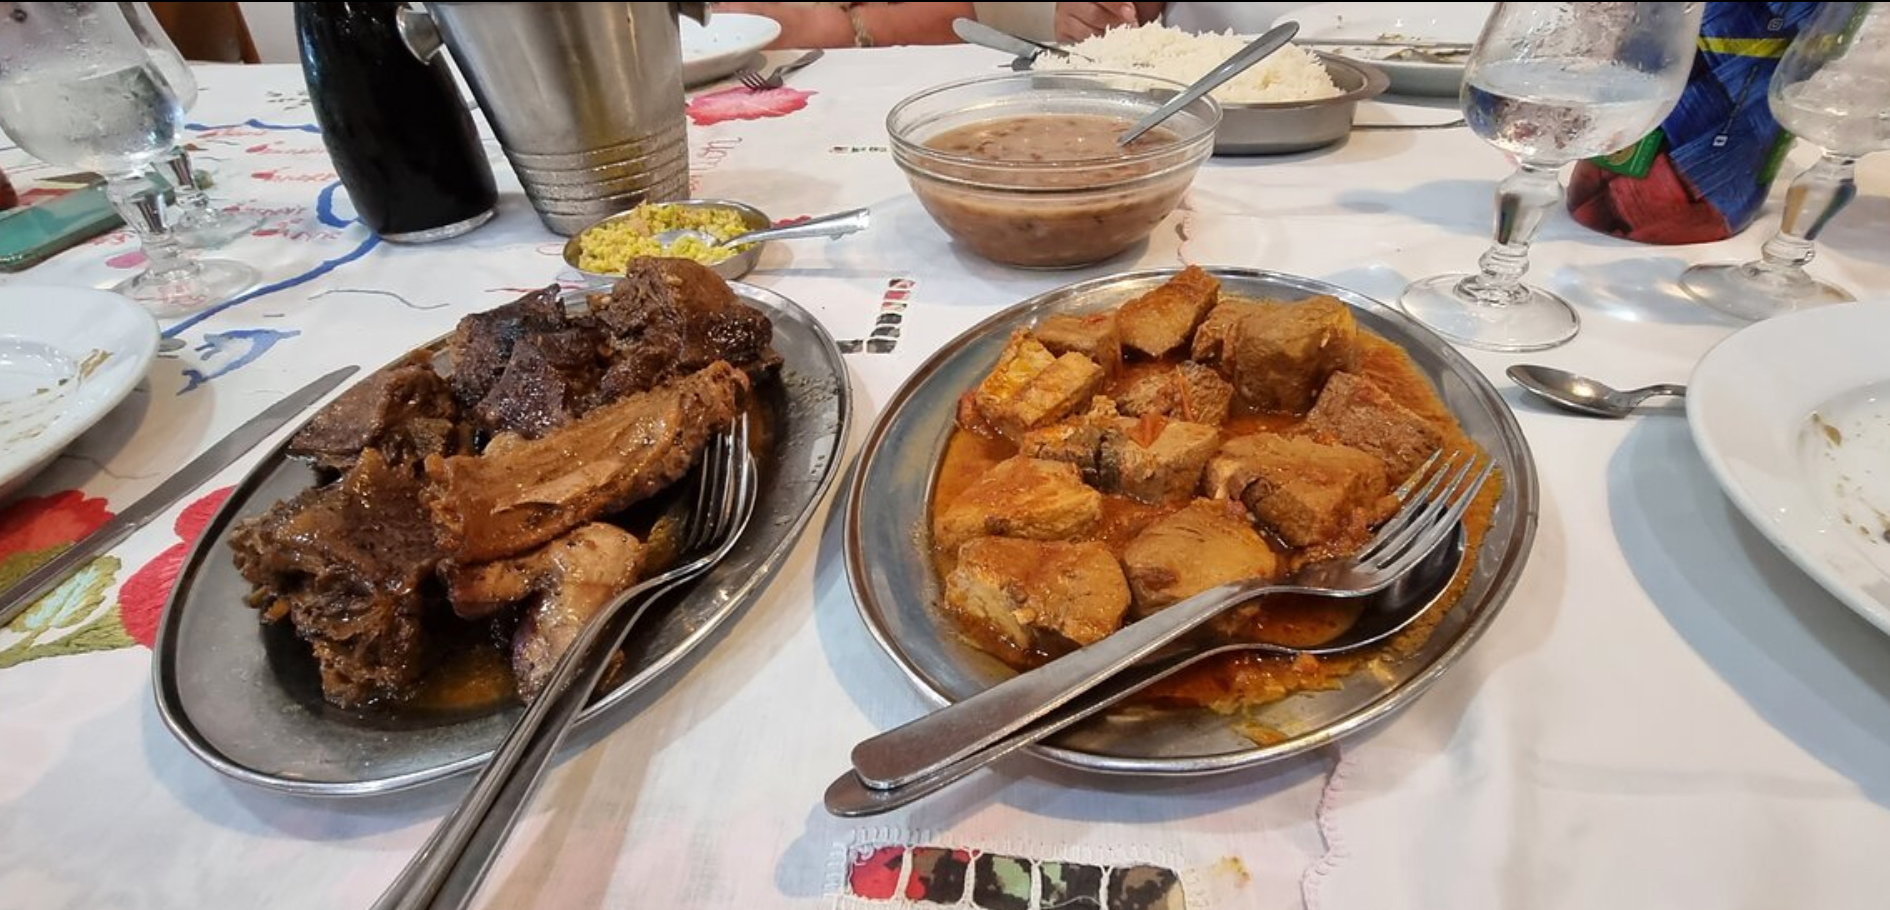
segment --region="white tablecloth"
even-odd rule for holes
[[[1366,910],[1451,907],[1881,907],[1890,884],[1890,642],[1812,584],[1739,518],[1708,477],[1677,411],[1610,423],[1551,413],[1521,400],[1500,371],[1521,358],[1470,352],[1515,405],[1540,465],[1543,505],[1535,552],[1507,608],[1468,657],[1412,709],[1340,747],[1258,771],[1190,781],[1088,777],[1019,757],[901,813],[859,823],[828,817],[819,799],[855,741],[917,715],[926,705],[864,632],[844,581],[836,512],[825,512],[763,599],[718,643],[612,729],[584,734],[548,783],[483,894],[488,907],[833,907],[850,843],[940,844],[1034,858],[1154,863],[1182,875],[1188,909],[1301,906]],[[1318,277],[1388,300],[1411,278],[1471,266],[1488,241],[1493,187],[1509,166],[1466,130],[1357,132],[1342,146],[1300,156],[1210,161],[1177,214],[1132,258],[1073,273],[1027,273],[996,267],[953,249],[915,202],[885,151],[884,110],[926,85],[995,69],[989,52],[949,48],[839,51],[792,79],[806,106],[783,115],[691,127],[698,195],[748,200],[778,218],[872,205],[875,227],[838,243],[778,244],[750,280],[799,300],[844,340],[869,334],[890,281],[913,283],[895,352],[848,356],[858,406],[853,445],[907,372],[949,337],[1003,305],[1066,282],[1120,269],[1185,262],[1256,266]],[[226,780],[185,753],[157,720],[148,678],[152,594],[182,547],[168,517],[119,548],[56,624],[0,630],[0,908],[366,907],[462,790],[464,779],[397,796],[333,802],[286,797]],[[261,269],[274,289],[209,316],[168,326],[188,346],[158,362],[145,388],[37,481],[41,514],[0,521],[0,555],[47,544],[85,499],[122,508],[193,454],[287,391],[345,361],[370,368],[562,272],[557,239],[541,227],[495,149],[503,193],[498,218],[462,240],[417,248],[374,243],[337,195],[295,67],[204,68],[194,139],[222,197],[271,214],[265,232],[226,249]],[[1573,344],[1529,358],[1630,385],[1684,379],[1695,360],[1736,327],[1678,296],[1672,279],[1691,262],[1749,258],[1776,222],[1775,206],[1746,234],[1718,245],[1672,248],[1629,245],[1552,217],[1534,248],[1532,276],[1576,302],[1585,326]],[[1866,161],[1859,200],[1827,231],[1814,270],[1865,292],[1890,285],[1890,160]],[[126,273],[122,233],[4,281],[106,285]],[[1434,122],[1451,113],[1371,104],[1360,120]],[[20,184],[37,178],[17,149],[0,160]],[[235,482],[247,461],[205,491]]]

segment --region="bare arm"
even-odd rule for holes
[[[716,3],[716,11],[756,14],[775,19],[782,27],[782,33],[769,47],[773,48],[829,48],[857,46],[861,35],[873,46],[959,43],[950,26],[954,18],[974,16],[973,3],[965,2],[855,3],[850,10],[837,4],[797,4],[762,2]]]
[[[1056,6],[1055,25],[1057,39],[1062,42],[1076,42],[1099,34],[1112,27],[1145,23],[1159,19],[1168,4],[1164,2],[1057,2]]]

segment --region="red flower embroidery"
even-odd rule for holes
[[[69,490],[46,496],[23,498],[0,512],[0,557],[26,552],[34,552],[75,542],[103,525],[112,518],[104,498],[87,498],[80,490]]]
[[[695,125],[706,126],[733,120],[753,120],[784,116],[804,108],[814,93],[786,87],[755,92],[740,86],[698,95],[688,101],[687,108],[688,117]]]
[[[120,619],[127,633],[147,648],[153,645],[161,613],[185,558],[205,531],[209,522],[234,488],[226,487],[207,494],[185,508],[175,523],[175,530],[182,542],[169,547],[126,580],[119,592]]]

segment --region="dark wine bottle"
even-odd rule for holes
[[[302,64],[311,100],[325,144],[357,215],[371,229],[390,241],[422,243],[456,237],[477,227],[491,217],[496,199],[494,178],[471,117],[442,58],[421,62],[402,43],[396,24],[397,2],[296,2],[294,11]]]

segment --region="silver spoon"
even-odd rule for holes
[[[710,248],[743,246],[777,240],[788,240],[821,237],[839,237],[863,230],[870,225],[870,209],[862,208],[815,218],[784,226],[750,231],[722,241],[706,231],[692,228],[684,228],[658,232],[653,239],[666,248],[685,238],[695,238]]]
[[[1285,46],[1297,33],[1300,27],[1297,22],[1289,21],[1274,27],[1192,84],[1184,91],[1146,116],[1117,139],[1118,147],[1125,146],[1196,100]]]
[[[1506,374],[1522,388],[1554,406],[1577,413],[1608,418],[1624,418],[1647,399],[1660,396],[1685,397],[1687,387],[1677,384],[1659,384],[1631,390],[1617,390],[1587,377],[1540,365],[1520,364],[1508,368]]]
[[[1302,652],[1295,649],[1249,642],[1234,642],[1206,649],[1179,649],[1166,656],[1134,666],[1035,723],[993,745],[919,779],[890,789],[869,788],[851,768],[834,780],[825,793],[824,804],[831,814],[842,817],[876,815],[915,802],[1010,754],[1049,737],[1202,660],[1235,651],[1257,650],[1290,655]],[[1453,539],[1413,567],[1412,571],[1384,591],[1366,598],[1360,617],[1338,642],[1329,643],[1324,650],[1346,650],[1386,638],[1409,625],[1438,603],[1465,557],[1467,539],[1460,524]]]

